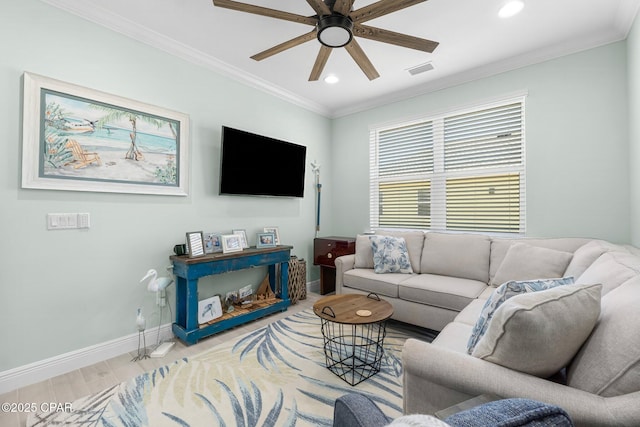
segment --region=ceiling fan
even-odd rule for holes
[[[365,25],[364,22],[377,18],[426,1],[427,0],[381,0],[356,10],[352,10],[354,0],[306,0],[317,14],[312,16],[305,16],[255,5],[229,0],[213,0],[214,6],[310,25],[315,28],[311,31],[254,55],[250,58],[259,61],[316,38],[322,44],[308,81],[318,81],[333,48],[344,47],[367,77],[371,80],[378,78],[379,74],[354,37],[359,37],[431,53],[438,46],[438,42]]]

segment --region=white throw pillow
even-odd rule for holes
[[[420,414],[412,414],[410,415],[405,415],[392,421],[387,427],[450,427],[450,425],[443,421],[433,416]]]
[[[371,243],[373,252],[374,270],[375,273],[414,273],[410,262],[405,239],[401,237],[379,236],[369,236]]]
[[[484,305],[467,344],[467,350],[468,354],[472,354],[473,350],[488,328],[489,323],[497,309],[508,299],[514,296],[530,292],[536,292],[562,285],[570,285],[574,283],[574,277],[566,277],[564,278],[527,281],[510,281],[503,284],[496,288]]]
[[[542,377],[547,377],[557,372],[568,364],[589,336],[599,318],[602,284],[594,285],[565,285],[542,291],[523,294],[512,297],[502,304],[495,313],[484,335],[477,344],[471,355],[514,370]]]
[[[522,243],[514,243],[508,250],[493,279],[492,286],[498,286],[508,281],[518,280],[517,281],[562,277],[568,265],[572,258],[573,254],[569,252],[565,252],[547,248],[533,246]]]
[[[369,238],[371,235],[356,235],[355,252],[354,268],[374,268],[372,247],[371,246],[371,242]]]

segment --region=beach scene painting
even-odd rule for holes
[[[156,194],[187,195],[187,153],[188,117],[182,114],[150,105],[25,72],[25,102],[23,156],[23,187],[87,191],[126,192]]]

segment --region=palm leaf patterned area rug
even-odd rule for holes
[[[73,411],[45,414],[36,414],[29,419],[27,427],[54,426],[81,426],[114,427],[148,426],[153,427],[248,426],[332,426],[334,400],[346,393],[357,392],[370,396],[389,417],[399,417],[402,410],[402,369],[400,357],[403,344],[410,336],[427,339],[418,332],[392,321],[388,324],[380,372],[353,387],[327,369],[319,318],[311,310],[307,309],[240,337],[212,348],[192,358],[179,360],[98,393],[72,402]]]

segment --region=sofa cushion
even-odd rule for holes
[[[568,368],[567,385],[606,397],[616,396],[634,392],[640,391],[640,276],[636,276],[603,296],[601,305],[602,309],[600,318],[593,331],[580,350]]]
[[[640,273],[640,257],[624,252],[606,252],[594,261],[576,281],[577,284],[594,283],[599,283],[603,285],[603,295],[604,295]]]
[[[415,275],[410,278],[399,283],[398,290],[398,294],[399,298],[406,300],[443,308],[451,310],[460,311],[479,295],[487,287],[486,283],[474,280],[453,277],[428,274]]]
[[[421,272],[476,280],[488,283],[489,271],[489,262],[491,242],[489,236],[483,235],[438,233],[430,232],[425,235],[424,246],[421,261]]]
[[[408,279],[409,275],[401,273],[377,274],[371,269],[353,269],[344,273],[343,278],[343,286],[367,292],[373,292],[381,296],[385,296],[394,298],[398,298],[398,284]]]
[[[593,262],[605,252],[618,251],[626,252],[625,248],[608,242],[603,240],[594,240],[588,243],[587,243],[576,250],[563,276],[572,276],[576,278],[583,274],[586,269],[593,264]]]
[[[493,286],[498,286],[508,281],[519,280],[533,280],[562,277],[572,257],[572,253],[534,246],[522,243],[516,243],[509,248],[501,264],[496,273],[492,283]]]
[[[490,275],[490,283],[492,283],[498,268],[501,265],[508,250],[513,244],[520,243],[524,243],[532,246],[553,249],[565,252],[574,252],[579,248],[594,239],[576,238],[543,238],[539,239],[535,238],[492,238],[489,273]],[[564,276],[563,272],[556,277]]]
[[[560,286],[546,290],[518,295],[507,300],[495,313],[484,336],[479,341],[471,355],[514,370],[543,377],[548,377],[566,366],[578,351],[593,329],[600,313],[601,285],[572,285]]]
[[[472,329],[472,325],[455,321],[449,323],[438,333],[437,337],[433,340],[432,344],[452,350],[461,353],[466,353],[466,344]]]
[[[374,264],[374,272],[379,274],[388,273],[413,273],[408,254],[406,243],[403,237],[379,236],[369,236],[372,245]]]
[[[487,300],[478,298],[472,301],[455,317],[454,322],[464,323],[473,327],[476,323],[485,304]]]
[[[400,237],[404,238],[406,243],[410,261],[412,268],[415,273],[420,273],[420,260],[422,252],[425,232],[419,231],[393,231],[379,230],[376,235],[396,237]],[[369,239],[370,235],[357,235],[356,240],[355,268],[374,268],[372,245]]]
[[[485,303],[475,324],[467,345],[467,353],[471,354],[478,342],[485,333],[492,318],[498,308],[508,299],[514,296],[526,293],[540,291],[563,285],[569,285],[574,283],[573,277],[569,277],[558,279],[549,279],[526,281],[510,281],[503,284],[496,288],[489,299]]]

